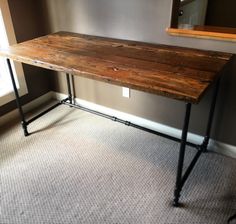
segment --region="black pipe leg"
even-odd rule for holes
[[[21,123],[24,133],[25,136],[28,136],[29,134],[27,128],[27,122],[26,122],[22,107],[21,106],[20,99],[18,91],[15,80],[11,65],[10,61],[11,60],[7,59],[7,63],[9,70],[12,83],[16,99],[16,101],[19,113],[21,119]]]
[[[227,223],[229,223],[233,220],[236,220],[236,213],[228,219]]]
[[[219,87],[220,83],[220,79],[218,79],[218,80],[215,87],[212,99],[209,115],[208,120],[205,136],[203,142],[201,146],[201,150],[204,152],[208,151],[207,150],[208,144],[209,144],[210,136],[212,125],[214,114],[216,103],[218,92]]]
[[[174,194],[174,200],[173,204],[175,207],[179,206],[179,200],[180,194],[182,187],[182,173],[184,161],[185,151],[187,139],[188,129],[190,116],[191,110],[191,103],[187,103],[186,105],[186,109],[184,123],[182,133],[181,142],[180,147],[178,164],[177,171],[176,182]]]
[[[72,103],[72,94],[71,87],[70,74],[67,73],[66,76],[67,82],[68,94],[68,98],[71,105]]]
[[[24,133],[24,136],[29,136],[29,134],[27,128],[27,124],[23,122],[22,123],[21,122]]]
[[[75,94],[76,96],[75,91],[75,87],[74,78],[73,74],[71,74],[71,78],[72,92],[72,101],[75,106],[76,103]]]

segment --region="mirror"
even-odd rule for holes
[[[231,34],[236,34],[236,18],[235,14],[236,4],[236,0],[224,0],[226,1],[218,0],[173,0],[172,19],[171,24],[171,28],[176,28],[180,30],[188,30],[208,32],[213,32]]]

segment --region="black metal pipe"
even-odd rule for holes
[[[94,110],[89,109],[79,105],[73,104],[68,103],[70,102],[65,102],[64,100],[63,104],[74,107],[78,109],[80,109],[87,112],[92,113],[97,115],[123,124],[148,132],[162,137],[167,138],[174,141],[179,142],[182,140],[175,137],[159,132],[148,128],[137,125],[131,122],[120,119],[114,116],[108,115],[104,113],[99,112]],[[198,145],[193,143],[187,142],[186,141],[186,145],[188,145],[192,147],[197,148],[200,146]]]
[[[64,101],[61,103],[75,108],[80,109],[84,111],[92,113],[97,115],[100,116],[107,118],[112,120],[116,118],[114,117],[109,115],[93,110],[86,108],[76,104],[72,104],[66,101]]]
[[[198,159],[200,156],[202,152],[202,150],[201,150],[197,151],[197,152],[190,164],[184,174],[181,181],[180,187],[182,188],[184,185],[188,177],[193,169],[195,165],[198,160]]]
[[[68,97],[71,104],[72,102],[72,96],[71,85],[70,78],[70,74],[66,73],[67,84],[68,92]]]
[[[31,123],[42,116],[49,112],[63,103],[59,102],[54,105],[50,107],[44,111],[42,112],[30,119],[26,122],[27,124],[27,125]]]
[[[206,136],[210,136],[211,129],[213,120],[214,114],[216,103],[216,101],[218,93],[220,83],[220,79],[217,80],[217,81],[213,95],[213,97],[210,110],[208,122],[206,132]]]
[[[74,76],[75,75],[71,74],[71,80],[72,94],[72,103],[75,104],[76,104],[75,93],[76,93],[75,88]]]
[[[181,139],[165,134],[160,132],[149,129],[135,124],[131,124],[131,126],[139,129],[144,131],[152,133],[165,138],[172,140],[176,142],[181,142]],[[186,141],[186,145],[196,148],[200,147],[199,146],[199,145],[189,142]]]
[[[18,109],[21,120],[22,127],[24,131],[24,135],[27,136],[29,135],[27,128],[27,124],[24,113],[23,114],[23,110],[21,106],[20,99],[18,91],[15,80],[11,65],[10,61],[7,57],[7,63],[11,79],[15,95],[16,99],[16,102]]]
[[[187,137],[189,122],[191,110],[191,103],[187,103],[186,105],[186,109],[184,123],[182,133],[181,142],[180,147],[178,164],[177,171],[176,182],[174,194],[174,201],[173,205],[176,206],[180,205],[179,204],[180,190],[181,192],[182,186],[181,182],[182,178],[182,173],[184,160],[185,152]]]
[[[210,109],[209,113],[207,126],[205,136],[202,144],[201,147],[203,151],[206,151],[209,143],[210,136],[212,125],[213,120],[214,116],[215,109],[217,97],[220,83],[220,79],[218,79],[215,87],[213,95]]]
[[[59,102],[62,104],[65,102],[69,101],[69,98],[64,98],[66,99],[63,99]]]
[[[236,220],[236,213],[230,217],[227,221],[228,224],[232,222],[230,221]]]

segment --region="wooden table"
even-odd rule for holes
[[[6,57],[12,80],[13,86],[25,136],[29,135],[27,125],[59,105],[64,104],[85,110],[137,128],[170,138],[180,142],[180,148],[175,190],[174,195],[174,205],[178,207],[179,203],[180,192],[184,184],[202,152],[207,150],[216,100],[219,84],[219,79],[221,72],[232,58],[232,54],[170,46],[107,38],[64,32],[59,32],[7,47],[9,48],[0,50],[0,55]],[[71,90],[71,75],[77,75],[138,90],[168,97],[186,102],[186,109],[181,139],[177,139],[123,120],[92,110],[77,105]],[[68,97],[50,108],[27,121],[26,120],[21,105],[20,99],[9,59],[32,65],[66,73],[68,88]],[[196,104],[200,101],[204,94],[214,83],[216,83],[204,140],[201,145],[197,145],[187,142],[188,127],[192,103]],[[189,166],[182,176],[186,143],[198,149],[196,154]]]

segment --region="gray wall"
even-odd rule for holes
[[[47,33],[62,30],[112,37],[173,45],[229,52],[236,53],[236,45],[235,43],[189,38],[171,37],[165,31],[170,23],[172,0],[86,0],[41,0],[38,10],[43,13],[41,17],[43,24],[47,24]],[[155,121],[175,127],[181,128],[184,108],[184,103],[161,97],[137,91],[131,91],[131,99],[126,99],[121,96],[121,88],[103,83],[82,78],[76,78],[76,93],[77,97],[99,104],[146,118]],[[214,127],[213,137],[218,140],[226,143],[236,145],[236,104],[235,100],[236,92],[236,59],[224,77],[217,107],[217,112]],[[211,92],[209,92],[201,103],[193,108],[193,115],[190,126],[191,131],[198,134],[204,134],[206,118],[210,101]],[[53,89],[62,92],[67,92],[64,83],[64,76],[60,75],[54,75]]]
[[[20,42],[37,37],[45,34],[44,26],[41,20],[41,11],[39,11],[38,1],[24,0],[9,0],[9,6],[12,18],[16,36],[17,42]],[[24,72],[27,85],[28,89],[28,94],[22,97],[22,101],[24,104],[31,101],[36,98],[46,93],[51,90],[50,83],[50,76],[48,75],[48,71],[38,68],[30,66],[23,65]],[[5,105],[0,107],[0,116],[16,108],[16,104],[14,100]]]

